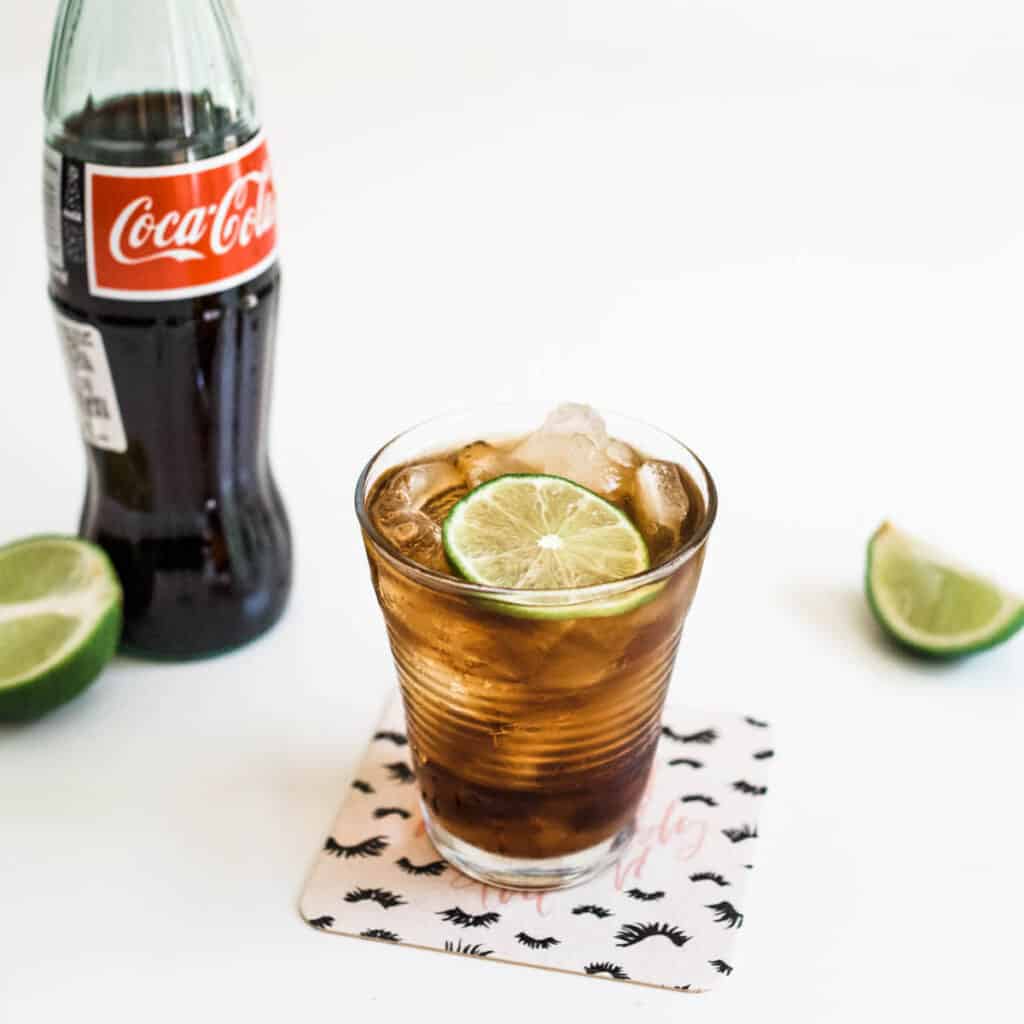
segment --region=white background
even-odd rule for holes
[[[297,590],[285,623],[264,641],[224,659],[180,667],[119,659],[85,697],[31,727],[0,730],[0,1020],[419,1020],[740,1021],[1013,1020],[1019,1011],[1024,640],[957,666],[916,664],[882,644],[861,600],[862,551],[871,529],[888,516],[1024,589],[1022,440],[1024,197],[1024,22],[1013,0],[633,0],[463,0],[348,2],[248,0],[242,4],[257,56],[282,203],[286,287],[275,398],[273,456],[298,538]],[[523,397],[577,398],[639,414],[688,440],[713,468],[723,504],[674,682],[673,699],[773,718],[780,748],[735,974],[716,994],[691,997],[347,940],[307,929],[295,910],[302,883],[391,684],[391,667],[350,507],[354,476],[374,444],[421,417],[462,405]],[[47,302],[39,197],[42,81],[53,4],[4,2],[1,42],[0,535],[75,529],[84,465]]]

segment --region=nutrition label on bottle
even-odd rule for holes
[[[127,447],[123,424],[101,333],[90,325],[57,315],[56,319],[72,389],[78,406],[79,419],[84,440],[94,447],[123,454]]]

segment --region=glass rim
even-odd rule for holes
[[[638,588],[663,581],[675,573],[704,546],[717,516],[718,500],[716,484],[704,461],[688,446],[673,435],[643,420],[611,410],[598,410],[656,432],[686,452],[694,461],[702,474],[707,493],[704,521],[691,539],[668,560],[643,572],[618,580],[576,588],[518,589],[476,583],[431,569],[402,554],[374,525],[367,509],[367,481],[377,462],[388,449],[412,433],[430,425],[479,412],[482,416],[503,409],[513,409],[529,403],[499,403],[494,406],[460,409],[427,418],[394,435],[373,453],[358,476],[355,489],[355,509],[360,526],[377,551],[401,572],[434,590],[480,598],[499,599],[504,602],[527,607],[536,604],[542,606],[582,604],[622,595]]]

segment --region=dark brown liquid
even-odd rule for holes
[[[268,629],[281,615],[289,594],[292,565],[289,525],[267,458],[269,400],[281,275],[276,265],[245,284],[195,299],[126,303],[90,296],[85,276],[84,249],[72,236],[64,241],[68,281],[51,279],[50,296],[60,314],[95,326],[102,334],[129,447],[122,454],[87,446],[88,481],[80,528],[82,535],[99,543],[112,558],[125,590],[124,646],[150,656],[176,658],[201,656],[240,645]],[[122,98],[76,115],[50,143],[71,160],[154,166],[207,156],[244,143],[253,130],[233,129],[226,114],[202,96],[187,97],[193,131],[188,140],[180,138],[185,122],[183,97],[153,93]],[[76,199],[65,191],[65,208]]]
[[[413,760],[426,809],[437,824],[462,841],[503,856],[534,859],[566,856],[609,840],[629,825],[645,788],[659,734],[663,702],[682,627],[700,576],[704,549],[697,550],[647,602],[615,616],[557,621],[517,618],[491,610],[473,598],[449,594],[414,579],[369,539],[367,547],[376,592],[383,610],[403,694]],[[683,473],[691,510],[677,537],[676,551],[700,530],[707,514],[696,484]],[[450,489],[440,491],[423,507],[437,523],[470,483],[455,476]],[[425,566],[454,574],[438,562],[428,537],[410,535],[402,552]],[[409,467],[399,467],[376,484],[367,502],[372,518],[388,514],[383,496],[396,475]],[[627,513],[634,505],[628,480],[615,500]],[[458,451],[430,458],[458,464]]]

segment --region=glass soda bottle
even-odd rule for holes
[[[255,106],[250,67],[231,0],[63,0],[57,16],[45,92],[44,206],[51,297],[86,447],[88,479],[79,532],[107,550],[122,580],[125,596],[124,647],[140,654],[171,659],[201,657],[243,644],[270,628],[281,615],[289,595],[292,567],[290,525],[268,461],[267,439],[280,278],[277,256],[276,197],[267,147]]]

